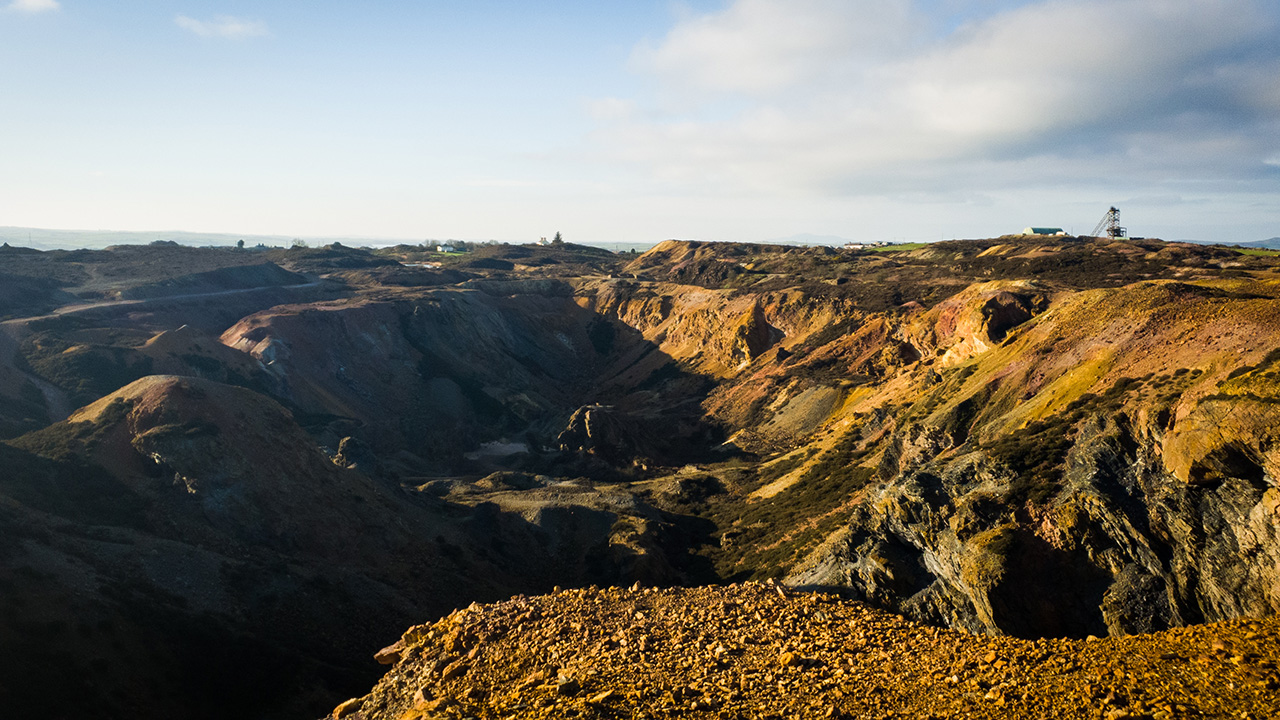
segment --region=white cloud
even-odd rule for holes
[[[601,121],[613,121],[624,120],[631,117],[636,109],[635,101],[619,98],[610,97],[587,101],[586,108],[589,115],[594,119]]]
[[[211,21],[202,21],[179,14],[175,19],[175,23],[180,27],[202,37],[214,37],[230,39],[239,39],[270,35],[267,27],[262,21],[245,19],[229,16],[219,16]]]
[[[55,0],[14,0],[5,7],[6,11],[33,14],[49,11],[56,11],[60,9],[60,3]]]
[[[644,43],[633,52],[632,63],[636,68],[654,72],[668,82],[698,91],[766,94],[826,76],[839,75],[909,44],[922,23],[908,0],[737,0],[722,12],[688,18],[672,30],[660,44]]]
[[[646,166],[661,180],[692,185],[724,184],[771,193],[872,193],[895,187],[945,189],[964,179],[989,187],[1015,187],[1024,182],[1085,182],[1106,171],[1146,182],[1236,180],[1265,174],[1263,159],[1280,153],[1280,48],[1273,42],[1280,24],[1276,7],[1266,0],[1037,0],[1009,8],[976,2],[983,15],[946,32],[925,12],[926,0],[736,0],[722,11],[684,18],[660,42],[642,44],[633,54],[633,66],[660,79],[662,91],[634,112],[596,115],[603,125],[598,138],[618,157]],[[662,94],[697,95],[698,103],[668,104]]]

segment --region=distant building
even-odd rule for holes
[[[1020,235],[1056,235],[1063,236],[1067,234],[1062,228],[1044,227],[1028,227],[1023,229]]]
[[[460,248],[454,245],[450,244],[441,244],[436,246],[436,252],[441,253],[452,253],[461,252]]]

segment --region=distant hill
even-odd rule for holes
[[[1263,248],[1280,249],[1280,237],[1273,237],[1268,239],[1241,243],[1238,243],[1242,246],[1248,247]]]
[[[116,245],[136,245],[168,240],[188,247],[231,246],[242,240],[250,247],[260,244],[272,247],[290,247],[299,239],[314,247],[336,243],[349,246],[368,247],[386,247],[403,244],[450,242],[457,239],[430,238],[413,240],[369,237],[329,237],[208,233],[180,231],[135,231],[50,229],[0,226],[0,244],[6,243],[16,248],[32,248],[41,250],[100,249]],[[646,252],[658,242],[588,242],[582,244],[615,252]],[[816,241],[797,244],[832,244]],[[831,238],[837,245],[845,241],[839,238]],[[778,240],[779,243],[794,244],[798,242]],[[524,242],[516,239],[513,244]]]
[[[293,238],[281,236],[263,236],[217,233],[199,233],[179,231],[115,231],[47,229],[18,227],[0,227],[0,243],[6,242],[15,247],[27,247],[43,250],[93,248],[103,248],[114,245],[145,244],[157,241],[171,241],[190,246],[230,246],[242,239],[249,245],[262,244],[287,247],[292,243]]]
[[[1177,242],[1184,242],[1202,245],[1220,245],[1237,246],[1247,248],[1261,248],[1280,249],[1280,237],[1273,237],[1267,239],[1261,240],[1227,243],[1203,240],[1187,239],[1178,240]]]
[[[68,249],[99,249],[116,245],[147,244],[158,241],[169,241],[188,246],[231,246],[242,240],[249,246],[261,244],[273,247],[290,247],[298,239],[312,246],[328,245],[336,242],[348,246],[387,246],[410,241],[403,239],[360,237],[327,237],[188,232],[184,231],[133,231],[49,229],[18,227],[0,227],[0,244],[7,243],[15,247],[25,247],[43,250]],[[439,239],[411,240],[411,242],[435,243]]]

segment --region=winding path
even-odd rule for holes
[[[144,305],[157,302],[167,302],[231,295],[266,290],[282,289],[293,290],[316,287],[323,283],[323,279],[314,279],[309,282],[295,285],[273,285],[209,292],[126,300],[105,301],[62,306],[47,314],[0,321],[0,365],[11,367],[39,389],[42,394],[51,422],[59,422],[66,419],[74,410],[66,392],[37,375],[19,368],[16,362],[19,344],[29,331],[28,323],[109,307]]]

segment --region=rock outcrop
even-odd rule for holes
[[[656,462],[655,458],[671,455],[655,437],[655,433],[644,423],[611,406],[599,405],[588,405],[580,408],[573,413],[564,429],[556,436],[555,445],[560,450],[600,460],[611,465],[625,467],[630,465]]]

